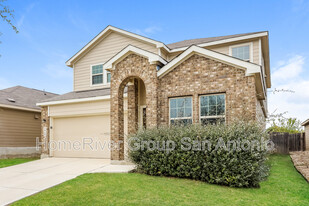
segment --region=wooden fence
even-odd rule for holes
[[[304,151],[305,149],[305,133],[295,133],[297,134],[281,133],[273,132],[271,133],[270,134],[270,138],[273,143],[274,143],[275,147],[275,153],[284,154],[288,154],[289,152],[296,151]]]

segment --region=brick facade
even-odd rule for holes
[[[183,96],[192,96],[193,104],[193,123],[199,123],[199,95],[210,94],[225,93],[226,97],[226,122],[228,123],[234,120],[241,119],[256,119],[256,108],[257,102],[255,86],[255,81],[253,76],[245,77],[245,71],[205,57],[195,54],[183,62],[169,73],[159,80],[159,96],[158,100],[159,110],[159,119],[161,125],[167,125],[169,122],[169,98]]]
[[[266,128],[266,119],[263,111],[262,106],[260,101],[257,101],[256,110],[256,121],[264,128]]]
[[[142,57],[135,54],[131,54],[115,65],[115,70],[111,70],[111,140],[118,146],[111,150],[111,160],[124,160],[124,148],[123,144],[124,138],[124,130],[123,99],[124,89],[126,85],[130,82],[128,89],[129,93],[128,94],[129,97],[135,96],[133,91],[134,89],[130,84],[134,83],[134,87],[136,88],[136,79],[140,79],[144,82],[146,89],[146,107],[147,119],[146,123],[147,127],[156,127],[158,123],[157,118],[157,89],[158,81],[157,76],[156,65],[149,63],[148,59]],[[129,115],[128,126],[128,131],[134,131],[137,119],[135,115],[132,119]],[[131,104],[136,101],[134,97],[134,100],[128,100],[128,112],[132,114],[135,107]]]
[[[130,124],[128,124],[128,134],[133,134],[137,131],[138,127],[138,86],[137,81],[138,80],[134,79],[132,81],[128,83],[127,89],[128,101],[128,117],[130,117]]]
[[[149,64],[148,59],[135,54],[131,54],[115,65],[115,70],[111,71],[112,80],[111,87],[111,140],[115,142],[120,142],[124,140],[123,107],[123,100],[124,88],[128,85],[128,133],[134,133],[137,128],[137,97],[138,93],[137,86],[137,79],[141,79],[144,83],[146,88],[146,103],[147,127],[153,127],[169,124],[169,98],[173,97],[188,96],[192,96],[193,104],[193,123],[200,123],[199,114],[199,95],[224,93],[226,96],[226,122],[229,123],[236,120],[255,120],[265,125],[265,118],[260,103],[257,99],[254,76],[246,76],[244,70],[195,54],[190,57],[160,79],[157,76],[156,64]],[[119,150],[112,150],[111,156],[112,160],[124,160],[123,144],[119,144],[120,146]]]
[[[149,62],[147,58],[134,54],[130,54],[115,65],[111,72],[111,141],[115,143],[114,147],[111,152],[111,160],[124,160],[124,93],[125,87],[127,87],[128,103],[128,134],[135,133],[138,127],[138,81],[142,80],[145,86],[146,94],[146,124],[147,128],[161,126],[169,124],[169,98],[185,96],[191,96],[193,101],[193,123],[200,123],[199,113],[200,109],[199,100],[200,95],[224,93],[226,101],[225,108],[226,123],[229,123],[239,119],[244,120],[255,120],[265,127],[265,117],[260,103],[257,98],[254,76],[246,76],[245,70],[237,68],[203,56],[195,54],[184,61],[171,71],[164,76],[159,78],[157,76],[157,64]],[[48,107],[42,107],[42,132],[41,136],[42,148],[42,156],[49,156],[49,151],[48,146],[49,140],[50,120],[48,116]]]
[[[49,148],[48,146],[50,138],[49,136],[50,132],[50,119],[48,115],[48,106],[47,108],[46,106],[41,108],[41,138],[40,142],[42,143],[41,146],[41,153],[42,157],[46,157],[49,156]]]

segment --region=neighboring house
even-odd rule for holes
[[[302,123],[302,127],[303,125],[305,129],[305,148],[308,152],[309,148],[309,119],[308,119]]]
[[[43,146],[42,152],[43,156],[109,158],[113,160],[124,160],[126,148],[122,142],[126,142],[126,134],[135,133],[139,127],[153,127],[172,124],[176,122],[208,124],[220,121],[228,123],[238,119],[255,120],[264,125],[267,114],[267,88],[271,87],[269,56],[268,32],[258,32],[226,36],[187,40],[171,44],[167,44],[110,26],[108,26],[65,63],[73,69],[74,79],[74,91],[42,102],[38,104],[42,109],[44,131],[42,136]],[[78,141],[85,146],[81,149],[59,149],[48,150],[47,142],[71,142]],[[106,147],[99,151],[93,148],[98,139],[101,142],[111,141],[119,143],[119,147],[110,151]],[[93,137],[84,144],[85,137]]]
[[[0,91],[0,158],[28,156],[38,155],[39,151],[36,150],[36,138],[41,136],[41,108],[35,105],[36,103],[44,100],[50,98],[57,96],[56,94],[24,87],[20,86],[17,86],[1,90]]]

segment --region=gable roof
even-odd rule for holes
[[[44,103],[48,102],[48,103],[56,101],[71,100],[81,99],[97,97],[110,95],[110,88],[101,88],[103,89],[98,89],[82,91],[75,91],[71,92],[61,95],[55,96],[51,98],[45,99],[41,101],[36,105],[40,106],[45,105]]]
[[[266,84],[267,88],[271,87],[270,71],[269,44],[268,35],[268,31],[255,32],[239,34],[223,36],[186,40],[169,44],[167,46],[163,43],[128,31],[123,30],[113,26],[109,25],[101,32],[96,36],[87,44],[66,62],[66,66],[73,67],[74,61],[77,61],[81,56],[92,48],[103,38],[108,35],[112,32],[117,32],[124,35],[137,39],[140,41],[146,42],[154,45],[158,48],[162,48],[171,53],[176,52],[185,51],[189,46],[195,45],[200,47],[204,47],[233,42],[255,38],[260,38],[260,47],[262,47],[265,62],[266,80]]]
[[[171,50],[184,47],[188,47],[192,45],[198,45],[200,44],[213,42],[221,40],[225,40],[230,39],[234,41],[233,38],[242,37],[250,38],[250,36],[257,36],[254,34],[260,34],[259,37],[262,33],[263,36],[268,34],[267,33],[266,31],[262,31],[260,32],[256,32],[239,34],[222,36],[216,37],[201,38],[195,39],[185,40],[169,44],[167,44],[168,48],[173,49]]]
[[[246,76],[254,76],[256,79],[256,87],[258,91],[259,95],[258,99],[264,99],[266,95],[266,88],[264,84],[262,71],[261,66],[256,64],[239,59],[234,57],[217,52],[193,45],[179,55],[170,62],[164,66],[157,72],[157,75],[160,79],[179,65],[184,61],[190,57],[195,54],[201,55],[219,61],[237,68],[244,69],[246,73]]]
[[[67,59],[66,65],[72,67],[72,62],[80,56],[83,52],[89,48],[94,44],[100,40],[103,36],[108,34],[113,31],[116,32],[126,35],[131,37],[151,44],[156,45],[157,48],[164,47],[166,47],[162,42],[151,39],[134,33],[123,30],[113,26],[110,25],[108,26],[96,36],[80,50],[68,60]]]
[[[66,61],[66,65],[72,67],[74,60],[78,59],[79,56],[97,42],[105,35],[107,35],[111,32],[117,32],[122,34],[154,45],[158,48],[163,48],[169,52],[173,52],[182,51],[193,45],[197,45],[201,47],[208,46],[203,44],[209,44],[214,45],[233,41],[237,41],[245,39],[265,36],[269,35],[267,31],[247,33],[231,35],[215,37],[203,38],[187,40],[177,42],[166,45],[159,41],[140,35],[122,29],[109,25],[103,30],[74,55],[70,59]]]
[[[217,52],[193,45],[186,50],[175,58],[170,62],[163,67],[158,71],[158,77],[162,77],[180,64],[194,54],[198,54],[201,55],[206,56],[213,59],[218,60],[232,66],[239,68],[245,69],[246,71],[246,75],[252,75],[252,74],[261,72],[261,66],[256,64],[239,59],[234,57]]]
[[[25,110],[33,110],[40,111],[40,107],[36,106],[36,103],[49,98],[54,97],[59,95],[52,93],[34,89],[20,86],[16,86],[14,87],[9,88],[1,90],[0,91],[0,106],[3,107],[13,108]]]
[[[134,53],[145,57],[148,58],[149,62],[160,62],[164,65],[168,62],[165,60],[160,56],[151,52],[147,51],[131,45],[129,45],[126,47],[110,59],[103,65],[103,69],[113,69],[113,64],[118,61],[122,59],[132,53]]]
[[[309,124],[309,119],[308,119],[301,124],[303,126],[305,126]]]

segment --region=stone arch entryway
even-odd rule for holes
[[[139,88],[139,84],[143,83],[145,89],[146,117],[146,126],[149,128],[157,126],[157,111],[158,107],[157,102],[157,90],[158,82],[157,77],[156,64],[150,64],[147,58],[134,54],[130,54],[115,65],[113,70],[111,70],[111,140],[115,146],[111,151],[111,160],[124,160],[124,98],[125,88],[127,87],[128,117],[128,135],[137,132],[138,122],[138,100],[138,96],[141,95]]]

